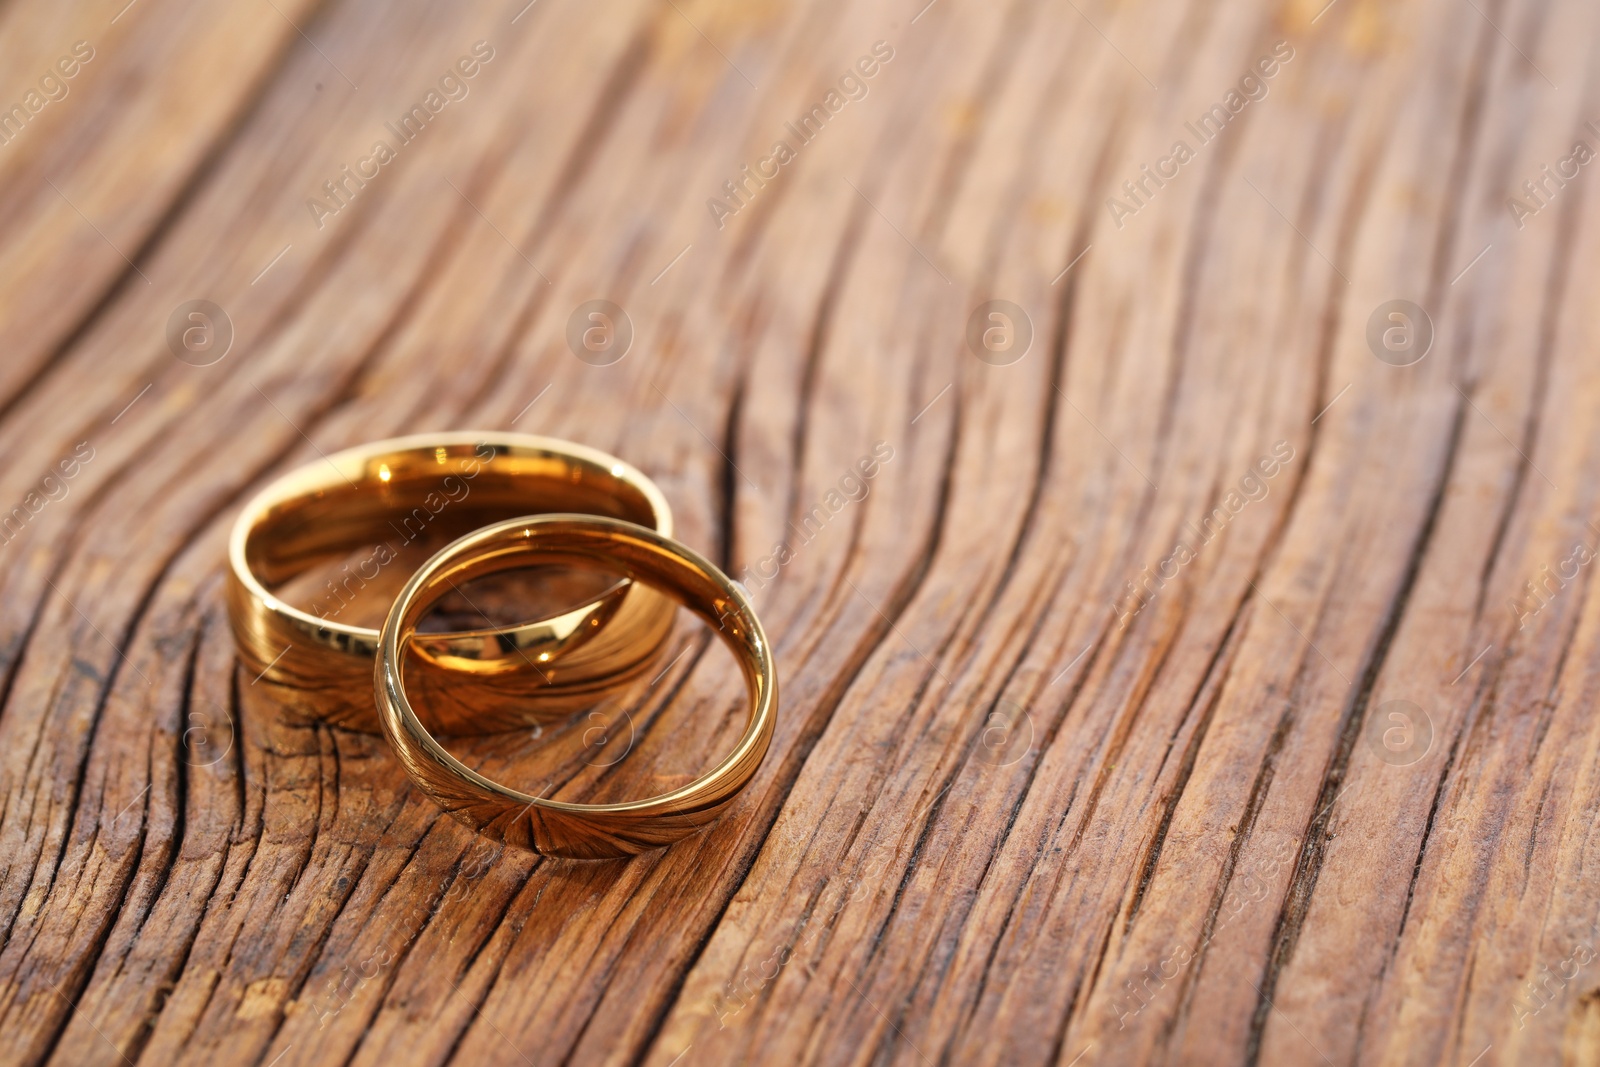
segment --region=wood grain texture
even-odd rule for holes
[[[0,105],[28,112],[0,149],[0,523],[0,901],[0,1062],[26,1064],[858,1063],[863,1064],[1600,1063],[1600,598],[1588,598],[1600,536],[1600,222],[1589,156],[1600,150],[1600,7],[1543,0],[1006,3],[458,2],[113,0],[67,5],[0,5]],[[271,476],[347,445],[397,434],[468,427],[544,432],[616,452],[653,476],[673,502],[681,538],[750,583],[778,655],[783,701],[771,754],[735,809],[706,832],[630,862],[578,863],[490,849],[409,787],[381,737],[294,724],[236,663],[221,598],[225,534],[241,502]],[[628,757],[610,773],[583,767],[588,723],[460,743],[484,773],[615,795],[688,779],[743,726],[738,670],[689,628],[665,678],[637,695]],[[577,359],[567,340],[573,309],[600,298],[626,309],[633,346],[610,366]],[[168,317],[201,298],[225,310],[233,346],[207,367],[174,358]],[[1018,305],[1032,328],[1025,355],[978,359],[968,318],[990,299]],[[478,41],[491,52],[407,144],[389,132]],[[1426,310],[1431,346],[1380,360],[1368,340],[1401,299]],[[36,114],[24,100],[81,40],[94,54]],[[324,190],[384,138],[395,155],[336,202]]]

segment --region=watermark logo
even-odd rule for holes
[[[496,55],[494,48],[483,39],[471,45],[470,54],[463,55],[451,66],[398,118],[384,124],[385,135],[374,140],[370,153],[358,158],[354,167],[343,163],[333,178],[323,182],[321,191],[307,199],[306,206],[318,230],[325,229],[327,217],[338,215],[358,198],[368,183],[377,178],[382,168],[397,159],[401,150],[419,137],[427,127],[437,122],[441,113],[450,103],[462,101],[470,94],[470,83]]]
[[[1554,169],[1548,164],[1542,165],[1540,174],[1523,182],[1520,191],[1522,195],[1508,197],[1507,206],[1518,230],[1524,229],[1528,218],[1537,214],[1554,201],[1572,180],[1577,178],[1581,169],[1596,158],[1595,149],[1587,141],[1577,140],[1568,155],[1558,160]],[[1600,128],[1591,120],[1587,125],[1592,131]]]
[[[1383,762],[1396,766],[1409,766],[1418,762],[1430,751],[1433,738],[1433,727],[1430,716],[1418,705],[1408,700],[1391,700],[1379,705],[1366,724],[1365,734],[1369,747]]]
[[[768,554],[745,567],[736,583],[748,595],[751,589],[760,591],[776,578],[780,570],[794,560],[802,549],[816,539],[836,516],[849,505],[864,500],[870,491],[870,483],[895,456],[894,447],[881,440],[875,443],[870,453],[863,454],[810,509],[800,513],[787,524],[787,531],[794,535],[774,544]],[[726,605],[728,611],[732,610],[731,602]]]
[[[70,81],[76,77],[84,65],[94,59],[96,52],[87,40],[79,40],[72,45],[70,53],[61,55],[38,80],[37,87],[29,87],[20,98],[8,106],[0,102],[0,144],[10,144],[35,117],[49,105],[62,100],[70,93]]]
[[[966,329],[966,340],[969,348],[979,360],[992,366],[1008,366],[1021,360],[1031,347],[1034,333],[1030,317],[1019,305],[1006,300],[991,300],[978,305],[969,316]]]
[[[1127,581],[1123,592],[1111,606],[1118,619],[1119,628],[1123,628],[1157,596],[1168,582],[1176,578],[1181,570],[1199,557],[1204,548],[1224,532],[1239,513],[1251,503],[1265,499],[1270,491],[1270,480],[1293,460],[1296,453],[1290,442],[1279,440],[1269,454],[1265,454],[1222,494],[1209,514],[1180,528],[1183,534],[1169,555],[1154,565],[1145,568],[1135,581]]]
[[[1551,603],[1566,587],[1578,577],[1582,568],[1593,562],[1596,557],[1596,550],[1577,540],[1568,555],[1554,566],[1546,564],[1533,579],[1524,583],[1524,593],[1508,599],[1508,604],[1518,623],[1519,630],[1527,627],[1530,619]],[[1588,529],[1600,536],[1600,528],[1591,522]]]
[[[1415,364],[1428,354],[1434,339],[1434,326],[1428,313],[1418,305],[1408,300],[1391,300],[1380,305],[1371,313],[1366,328],[1366,339],[1369,348],[1377,359],[1392,366],[1403,367]]]
[[[1595,952],[1587,942],[1579,942],[1569,957],[1558,961],[1556,969],[1552,970],[1548,964],[1541,964],[1539,971],[1530,976],[1523,988],[1512,1001],[1512,1012],[1518,1030],[1524,1029],[1529,1019],[1539,1014],[1543,1008],[1563,998],[1582,969],[1595,959]]]
[[[1198,156],[1200,149],[1219,138],[1234,118],[1240,115],[1250,103],[1264,100],[1270,93],[1270,82],[1295,56],[1295,49],[1285,40],[1279,40],[1269,53],[1261,55],[1252,67],[1247,67],[1235,86],[1229,88],[1220,100],[1192,121],[1184,121],[1185,136],[1174,141],[1168,154],[1157,159],[1153,165],[1146,163],[1140,165],[1138,175],[1122,182],[1121,197],[1114,195],[1107,199],[1106,206],[1112,223],[1120,230],[1126,225],[1125,219],[1136,214],[1153,200],[1156,192],[1178,177],[1185,165]],[[1187,137],[1192,136],[1195,142],[1192,147]]]
[[[22,532],[36,515],[51,503],[65,498],[70,491],[70,483],[95,456],[95,449],[85,440],[79,443],[70,455],[65,456],[37,482],[9,512],[0,513],[0,543],[8,544]]]
[[[230,317],[220,306],[208,300],[191,300],[177,306],[169,316],[166,326],[166,340],[169,349],[176,358],[190,366],[205,367],[217,363],[228,354],[234,340],[234,329]]]
[[[635,741],[636,732],[631,715],[625,710],[619,710],[608,714],[598,710],[589,712],[586,718],[586,727],[581,736],[585,765],[597,767],[612,767],[628,755]]]
[[[1031,750],[1035,734],[1033,720],[1025,708],[1009,700],[999,700],[990,712],[979,738],[979,745],[976,755],[978,762],[993,767],[1005,767],[1017,763]]]
[[[235,729],[231,718],[217,708],[192,710],[187,715],[188,724],[182,735],[185,762],[191,767],[200,768],[212,766],[224,759],[233,749],[235,738]]]
[[[593,366],[609,366],[621,360],[631,347],[634,335],[631,319],[620,306],[608,300],[598,299],[580,304],[572,313],[567,323],[566,337],[569,348],[577,358]]]
[[[894,49],[884,40],[874,42],[870,54],[861,55],[852,68],[848,68],[815,104],[794,121],[784,123],[784,138],[773,141],[769,153],[757,158],[754,164],[743,164],[735,178],[722,182],[722,195],[708,198],[706,206],[719,231],[725,228],[727,218],[738,214],[755,200],[760,191],[780,176],[782,169],[797,159],[801,150],[819,136],[826,125],[851,102],[864,100],[869,92],[869,83],[895,56]]]

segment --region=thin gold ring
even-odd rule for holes
[[[253,682],[266,680],[290,715],[375,732],[379,727],[369,689],[379,631],[339,619],[342,609],[413,541],[445,539],[501,519],[541,511],[594,513],[636,522],[671,537],[672,511],[657,486],[638,470],[605,452],[550,438],[512,433],[452,432],[389,439],[335,453],[279,477],[246,505],[233,526],[230,542],[229,616],[242,660]],[[675,606],[668,598],[622,579],[580,607],[534,622],[447,633],[421,633],[412,638],[414,691],[426,698],[430,727],[442,733],[493,732],[558,718],[648,670],[670,631]],[[289,604],[271,591],[318,562],[366,552],[336,576],[309,610]]]
[[[770,647],[745,591],[708,560],[668,537],[629,522],[586,515],[539,515],[496,523],[461,538],[440,551],[416,572],[396,599],[382,628],[375,672],[381,726],[411,779],[451,815],[491,839],[554,856],[590,859],[631,855],[674,842],[714,819],[750,781],[766,753],[774,729],[778,685]],[[489,780],[450,755],[423,725],[407,696],[404,650],[419,620],[453,585],[479,576],[554,561],[602,568],[652,586],[714,625],[738,659],[748,688],[748,722],[735,748],[712,769],[679,789],[643,800],[606,804],[577,804],[536,797]]]

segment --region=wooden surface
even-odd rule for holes
[[[13,0],[0,8],[0,102],[27,112],[0,154],[0,509],[16,507],[0,555],[0,1061],[31,1064],[838,1063],[1600,1063],[1599,598],[1591,598],[1600,484],[1600,217],[1589,154],[1600,145],[1599,7],[1542,0],[987,3],[417,2]],[[442,428],[518,428],[611,449],[653,475],[674,504],[682,538],[747,577],[779,654],[783,701],[773,750],[737,808],[706,833],[630,862],[564,863],[487,849],[410,789],[380,737],[293,725],[236,664],[220,596],[226,531],[243,498],[274,474],[356,441]],[[627,760],[562,788],[636,790],[685,780],[731,744],[742,714],[732,661],[704,651],[640,698]],[[548,733],[460,742],[484,771],[527,783],[605,740],[582,719]],[[324,192],[481,41],[493,56],[447,87],[420,133],[337,203]],[[635,337],[620,362],[580,361],[566,342],[573,309],[601,298],[625,308]],[[234,340],[211,365],[167,341],[173,311],[195,299],[223,308]],[[1026,354],[969,346],[968,317],[989,299],[1017,304],[1032,327]],[[1423,359],[1382,348],[1392,300],[1425,308],[1434,336]],[[866,482],[850,474],[877,446],[893,452]],[[816,107],[827,123],[806,142],[789,128]],[[745,165],[774,176],[728,198]],[[1215,104],[1228,122],[1207,141],[1195,133]]]

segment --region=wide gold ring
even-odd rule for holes
[[[375,675],[379,717],[384,732],[412,780],[451,815],[488,837],[547,855],[587,859],[624,857],[674,842],[714,819],[749,782],[767,751],[774,728],[777,688],[773,656],[745,591],[705,558],[664,535],[625,521],[571,514],[534,516],[490,525],[449,544],[416,572],[398,596],[381,631]],[[627,803],[579,804],[536,797],[489,780],[450,755],[423,725],[407,696],[406,646],[419,620],[454,585],[483,575],[552,562],[602,568],[658,590],[708,621],[736,655],[748,686],[748,722],[735,748],[709,771],[673,792]]]
[[[658,488],[638,470],[607,453],[551,438],[509,433],[453,432],[395,438],[349,449],[305,465],[272,482],[245,507],[233,526],[230,542],[229,616],[242,660],[253,680],[274,683],[285,710],[295,716],[375,732],[379,727],[369,689],[379,632],[339,617],[360,591],[396,561],[409,543],[434,544],[495,521],[536,512],[585,512],[629,520],[671,537],[671,510]],[[441,733],[492,732],[561,717],[648,669],[671,629],[674,605],[667,597],[622,578],[582,607],[524,624],[413,636],[412,690],[424,698],[430,727]],[[288,604],[271,591],[318,563],[363,553],[334,577],[307,610]]]

